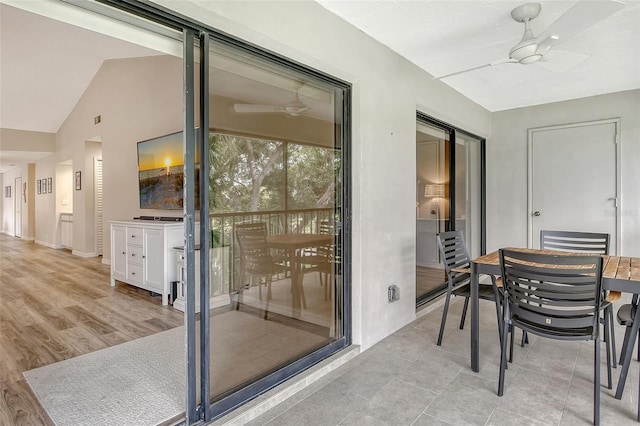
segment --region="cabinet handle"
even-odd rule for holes
[[[122,252],[123,255],[127,254],[125,253],[127,252]]]
[[[142,258],[145,259],[147,257],[143,255]]]
[[[135,255],[136,254],[132,253],[132,257],[135,257]]]
[[[136,273],[134,272],[130,273],[133,275],[136,275]]]

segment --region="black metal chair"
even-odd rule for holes
[[[463,329],[469,302],[470,295],[470,258],[465,244],[464,237],[461,231],[448,231],[437,234],[437,241],[448,280],[446,297],[437,343],[439,347],[442,342],[451,296],[461,296],[465,298],[459,329]],[[502,336],[502,327],[500,301],[499,285],[494,276],[490,276],[492,281],[492,285],[480,284],[478,293],[479,299],[490,300],[496,304],[496,312],[498,321],[499,335]]]
[[[267,290],[264,314],[264,319],[267,319],[268,314],[269,300],[271,297],[271,284],[273,276],[277,274],[284,273],[290,270],[290,266],[286,257],[282,256],[273,256],[269,248],[266,240],[267,234],[267,228],[264,222],[257,223],[248,223],[235,225],[234,230],[234,234],[239,250],[239,282],[235,293],[236,299],[236,309],[238,309],[244,290],[250,288],[253,283],[253,278],[258,278],[259,300],[262,300],[262,294],[261,287],[264,278]]]
[[[633,324],[639,309],[639,298],[638,294],[634,294],[631,303],[622,305],[617,312],[617,320],[619,324],[625,327],[625,332],[619,362],[622,368],[616,392],[616,398],[621,398],[623,393],[635,343],[638,335],[640,335],[640,329],[634,331]],[[637,421],[640,422],[640,398],[638,402]],[[640,360],[640,345],[638,345],[637,359]]]
[[[596,254],[603,255],[609,255],[610,235],[605,233],[547,230],[541,230],[540,235],[540,249],[568,252]],[[606,355],[615,369],[617,366],[616,345],[615,340],[613,313],[613,303],[621,298],[621,292],[617,291],[610,291],[604,295],[601,308],[604,315],[601,321],[604,325],[605,329],[604,341],[607,342],[607,350]],[[608,377],[609,384],[612,378]]]
[[[600,410],[600,314],[602,295],[602,269],[603,261],[602,256],[550,255],[512,250],[500,249],[500,259],[504,297],[503,306],[505,327],[511,325],[542,337],[568,341],[593,340],[595,353],[594,362],[594,424],[599,424]],[[498,395],[502,396],[504,392],[507,341],[504,333],[502,337]],[[610,362],[607,366],[610,371]]]

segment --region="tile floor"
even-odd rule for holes
[[[250,425],[529,425],[584,425],[592,423],[592,374],[593,342],[560,342],[531,336],[529,345],[523,348],[516,345],[513,362],[508,369],[504,397],[497,397],[499,350],[494,307],[488,302],[481,301],[481,361],[479,374],[471,372],[469,357],[469,320],[463,330],[457,329],[462,304],[460,299],[453,302],[442,347],[435,346],[442,308],[431,311],[250,422]],[[613,391],[606,388],[606,358],[603,344],[602,349],[601,425],[632,425],[636,423],[639,363],[633,360],[622,401],[613,398],[620,368],[613,370]],[[620,350],[624,328],[617,326],[617,345]]]

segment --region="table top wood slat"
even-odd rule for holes
[[[640,258],[630,258],[630,280],[636,281],[640,281]]]
[[[636,258],[621,256],[614,256],[604,255],[603,277],[611,279],[634,281],[640,281],[640,258]],[[489,265],[499,265],[499,252],[495,251],[479,257],[473,260],[473,263]],[[575,255],[580,253],[572,253],[561,251],[545,250],[541,250],[525,248],[509,248],[519,251],[531,253],[536,253],[564,255]],[[581,254],[584,255],[591,255],[589,254]]]

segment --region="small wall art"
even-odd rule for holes
[[[36,183],[37,190],[37,194],[41,194],[42,185],[42,181],[40,179],[38,180],[37,181],[37,185]]]
[[[81,171],[76,171],[75,174],[75,190],[81,190]]]
[[[52,193],[53,190],[52,185],[52,177],[48,177],[50,178],[47,178],[47,191],[48,193]]]

